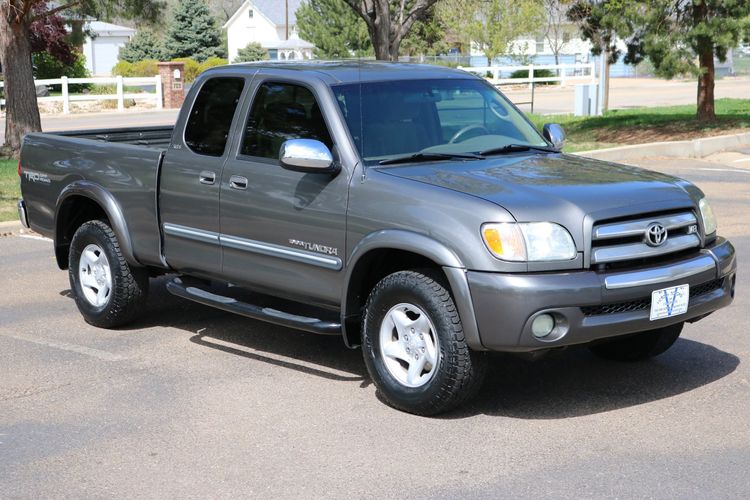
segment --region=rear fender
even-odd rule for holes
[[[134,256],[132,244],[126,221],[118,203],[110,192],[100,185],[86,180],[78,180],[65,187],[61,192],[56,203],[55,226],[55,250],[64,245],[64,235],[65,221],[61,219],[61,212],[66,203],[73,197],[79,196],[87,198],[98,204],[104,212],[116,236],[123,255],[129,264],[140,267],[141,265]],[[59,267],[67,268],[67,255],[63,256],[66,260],[62,266],[60,252],[56,251]]]

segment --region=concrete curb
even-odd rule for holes
[[[637,159],[647,157],[667,157],[700,158],[722,151],[733,148],[750,146],[750,133],[734,134],[683,141],[663,142],[650,143],[581,152],[575,154],[586,157],[609,161],[621,161]]]
[[[18,234],[23,228],[23,227],[20,221],[8,221],[6,222],[0,222],[0,237],[13,235],[14,234]]]

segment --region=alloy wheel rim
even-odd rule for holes
[[[110,266],[107,258],[102,248],[95,244],[89,244],[83,250],[79,263],[79,282],[85,299],[92,305],[96,307],[102,307],[106,305],[110,299],[112,288],[112,275]]]
[[[379,335],[380,355],[388,372],[401,384],[407,387],[414,388],[422,387],[432,379],[437,371],[439,360],[439,343],[436,331],[428,315],[416,305],[408,303],[399,303],[391,308],[385,315],[381,324]]]

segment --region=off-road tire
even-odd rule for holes
[[[486,358],[484,353],[471,350],[466,343],[460,318],[448,287],[440,273],[429,269],[400,271],[386,276],[372,290],[366,303],[362,326],[362,347],[364,359],[369,373],[383,400],[389,405],[402,411],[425,416],[435,415],[457,407],[475,396],[480,387],[486,371]],[[380,329],[387,313],[396,305],[403,303],[414,304],[426,313],[433,326],[439,341],[437,348],[439,355],[436,370],[429,381],[421,387],[410,387],[399,382],[388,370],[380,352]]]
[[[149,280],[147,271],[142,268],[134,268],[129,265],[122,254],[118,240],[114,232],[106,222],[99,220],[94,220],[85,223],[78,228],[72,239],[69,252],[69,281],[77,307],[87,323],[101,328],[112,328],[123,325],[131,321],[137,313],[141,311],[148,292]],[[79,264],[83,250],[92,243],[102,249],[108,261],[111,273],[112,285],[109,298],[104,306],[96,307],[85,298],[79,278]]]
[[[668,350],[676,341],[679,337],[683,327],[683,322],[658,329],[648,331],[591,345],[590,350],[599,357],[604,359],[625,362],[636,362],[657,356]]]

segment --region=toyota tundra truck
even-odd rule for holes
[[[541,133],[501,92],[481,78],[458,70],[420,65],[363,62],[238,64],[208,70],[193,83],[174,126],[26,135],[19,162],[23,198],[18,206],[22,223],[53,240],[58,268],[67,270],[76,304],[86,323],[105,328],[122,326],[144,309],[151,277],[169,273],[167,288],[174,295],[239,315],[320,334],[340,335],[348,347],[361,346],[366,367],[383,400],[397,409],[431,416],[463,404],[479,389],[489,352],[539,353],[583,343],[602,359],[638,361],[664,353],[677,339],[685,323],[700,320],[734,300],[736,264],[734,246],[718,235],[715,217],[701,190],[687,181],[656,172],[562,153],[564,133],[558,125],[547,124]]]

